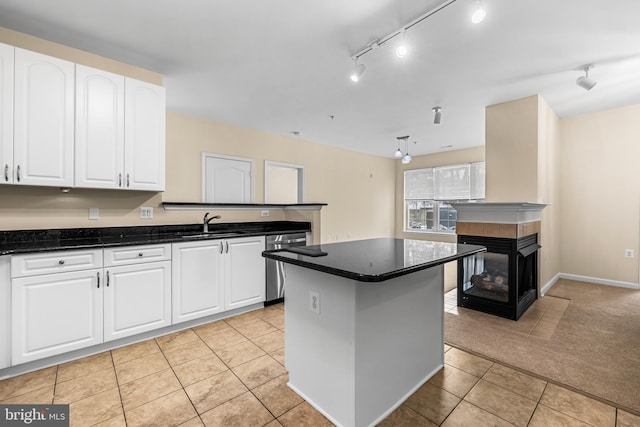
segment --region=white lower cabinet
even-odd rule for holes
[[[221,240],[214,240],[178,243],[173,244],[172,253],[172,314],[173,324],[265,301],[265,263],[262,253],[265,247],[265,236],[256,236]]]
[[[232,239],[227,240],[224,259],[226,276],[225,281],[225,306],[227,310],[233,309],[265,301],[266,290],[265,279],[266,281],[265,260],[262,256],[265,246],[265,236],[260,236]]]
[[[105,268],[104,307],[104,341],[109,341],[171,325],[171,261],[162,261],[133,265]]]
[[[102,321],[103,317],[103,291],[98,282],[102,269],[93,269],[80,271],[13,278],[12,286],[12,365],[23,363],[101,343],[103,339]]]
[[[173,243],[172,248],[172,323],[177,323],[202,317],[224,311],[224,302],[223,273],[221,259],[223,255],[224,241],[220,240],[208,240],[195,242]]]
[[[0,369],[56,355],[225,311],[263,302],[265,298],[265,261],[262,255],[265,245],[264,235],[220,240],[210,240],[159,245],[127,246],[109,248],[47,252],[0,257]]]
[[[171,275],[170,244],[162,245],[132,246],[105,249],[103,267],[103,251],[99,249],[39,253],[11,256],[11,366],[75,350],[170,325],[171,321]]]

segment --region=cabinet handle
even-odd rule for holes
[[[126,179],[126,183],[127,189],[130,185],[130,177],[129,173],[127,173]]]
[[[118,186],[121,187],[122,187],[122,173],[119,173],[118,182]]]
[[[109,287],[110,278],[109,277],[109,271],[107,271],[106,274],[106,287]]]
[[[63,260],[59,260],[59,265],[61,265],[65,264],[65,261]]]
[[[17,182],[20,182],[21,180],[20,174],[21,168],[19,164],[17,167]]]
[[[225,242],[226,246],[226,250],[225,253],[228,253],[229,251],[229,246],[228,241]]]
[[[224,250],[224,242],[221,242],[220,247],[220,254],[223,254]]]
[[[143,257],[143,253],[141,251],[139,254],[138,252],[138,257]]]
[[[100,288],[100,272],[97,272],[97,288]]]
[[[9,180],[9,165],[7,164],[5,164],[4,173],[5,181],[8,182]]]

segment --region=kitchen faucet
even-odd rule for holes
[[[209,212],[208,212],[204,215],[203,220],[203,232],[205,233],[209,232],[209,222],[214,219],[219,219],[222,217],[219,215],[214,215],[216,216],[209,217]]]

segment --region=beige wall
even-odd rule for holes
[[[539,282],[542,287],[552,281],[560,271],[561,266],[560,235],[561,226],[559,222],[560,209],[559,152],[559,119],[541,96],[534,95],[528,97],[486,107],[486,138],[485,142],[486,156],[486,200],[490,202],[532,202],[549,204],[542,213],[542,222],[539,240],[542,247],[539,253]]]
[[[538,171],[537,167],[538,151],[538,113],[539,95],[486,107],[485,132],[486,172],[486,200],[492,202],[538,202]]]
[[[306,179],[306,203],[328,203],[321,211],[322,229],[321,242],[351,240],[372,237],[391,237],[393,233],[394,214],[393,197],[395,186],[395,166],[393,160],[358,153],[333,147],[307,142],[298,138],[276,135],[169,112],[167,116],[167,159],[172,159],[167,164],[167,186],[162,200],[172,202],[197,201],[201,200],[201,152],[254,158],[254,202],[263,203],[264,173],[264,160],[294,164],[304,166]],[[222,213],[224,219],[233,218],[241,212],[231,211]],[[254,220],[259,220],[260,211],[256,211]]]
[[[476,162],[485,160],[485,148],[483,146],[466,149],[449,151],[427,155],[413,157],[411,163],[407,165],[402,164],[400,160],[395,161],[396,166],[395,187],[395,233],[396,237],[401,238],[450,242],[456,242],[456,235],[440,233],[405,232],[404,229],[404,171],[408,170],[458,164]]]
[[[542,212],[541,230],[539,237],[539,242],[542,248],[539,252],[539,280],[541,288],[550,283],[561,270],[561,237],[560,232],[562,228],[560,220],[561,204],[560,194],[561,188],[559,175],[560,171],[559,157],[560,145],[560,119],[548,105],[544,99],[540,97],[538,105],[538,149],[537,164],[538,182],[537,187],[538,193],[536,201],[549,204]]]
[[[562,247],[561,257],[563,273],[638,284],[638,252],[639,248],[640,192],[640,105],[562,119],[560,128],[561,143],[561,181],[562,201],[560,218]],[[632,249],[636,252],[634,258],[624,258],[624,249]]]
[[[271,210],[269,218],[262,218],[260,210],[231,210],[219,211],[225,221],[297,220],[312,221],[315,229],[314,242],[352,239],[393,235],[394,214],[393,203],[395,168],[393,160],[376,157],[312,143],[296,138],[291,138],[204,120],[169,112],[167,116],[166,177],[166,193],[127,191],[75,189],[64,195],[59,188],[10,186],[0,186],[0,230],[48,228],[92,227],[191,223],[199,223],[205,211],[164,211],[160,206],[162,201],[178,201],[199,202],[201,198],[201,155],[203,151],[255,159],[254,200],[260,204],[263,200],[264,161],[269,160],[304,165],[306,170],[306,201],[329,204],[320,211],[295,210],[291,211]],[[157,84],[163,84],[160,74],[23,34],[0,28],[0,42],[20,47]],[[154,206],[154,217],[151,221],[138,218],[140,206]],[[100,208],[100,220],[88,220],[89,207]]]

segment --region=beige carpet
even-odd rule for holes
[[[457,309],[457,314],[445,312],[445,342],[452,345],[532,373],[552,382],[567,386],[640,415],[640,291],[566,280],[559,280],[544,298],[538,300],[517,322],[462,308]]]

